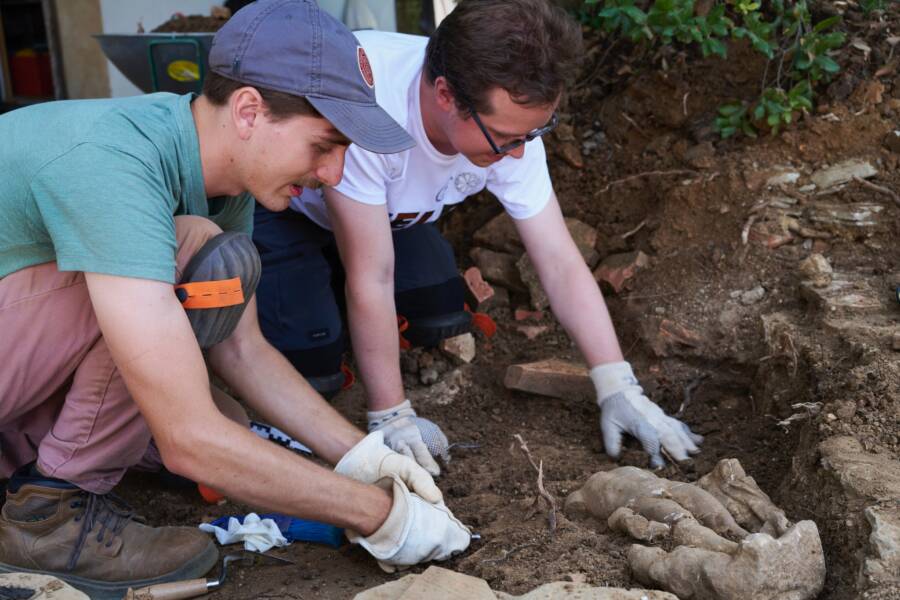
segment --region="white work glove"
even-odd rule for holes
[[[373,484],[386,477],[396,475],[414,492],[429,502],[438,503],[442,501],[442,494],[429,473],[412,459],[393,451],[384,444],[383,432],[375,431],[365,437],[343,456],[335,467],[335,472],[366,484]]]
[[[393,503],[390,513],[378,530],[366,537],[348,529],[346,534],[351,543],[358,543],[377,559],[380,567],[388,573],[423,562],[433,560],[445,560],[463,551],[470,545],[471,531],[460,522],[442,502],[435,504],[429,503],[409,491],[403,481],[396,474],[377,482],[380,487],[393,487]]]
[[[627,433],[638,439],[650,457],[650,466],[655,469],[663,467],[665,463],[660,451],[660,445],[677,461],[685,460],[691,454],[699,452],[698,444],[702,443],[704,437],[692,433],[686,424],[665,414],[661,408],[647,398],[635,377],[629,363],[624,361],[596,366],[590,370],[590,375],[597,391],[598,403],[601,409],[601,427],[606,453],[613,458],[618,458],[621,450],[622,433]]]
[[[433,476],[440,475],[440,468],[422,437],[422,434],[416,422],[418,418],[408,399],[404,402],[391,408],[379,411],[367,411],[368,425],[368,431],[383,431],[385,444],[397,452],[413,459]]]

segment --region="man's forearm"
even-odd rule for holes
[[[355,286],[348,282],[347,291],[348,317],[355,358],[367,393],[369,410],[374,411],[386,409],[403,402],[405,398],[399,364],[399,340],[392,286],[375,285],[367,287]]]
[[[387,516],[391,506],[390,495],[382,490],[338,475],[258,437],[248,430],[221,416],[215,423],[206,423],[196,429],[190,441],[183,444],[182,458],[173,462],[180,474],[214,488],[229,497],[262,509],[351,528],[366,535],[377,529]]]
[[[605,302],[597,284],[589,270],[579,255],[575,259],[571,259],[539,275],[550,300],[554,314],[576,344],[590,367],[605,363],[622,361],[623,357],[620,345]]]
[[[334,464],[365,435],[351,424],[315,391],[286,359],[260,335],[237,336],[210,351],[210,366],[243,400],[266,420],[309,446],[317,455]]]

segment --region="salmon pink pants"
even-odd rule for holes
[[[83,273],[58,271],[55,261],[26,268],[0,279],[0,479],[7,478],[17,468],[36,459],[39,468],[45,475],[66,480],[90,492],[106,493],[116,485],[128,468],[139,463],[152,446],[149,428],[131,397],[103,339],[94,314]],[[208,219],[195,216],[175,216],[177,245],[176,280],[180,279],[183,269],[198,250],[221,230]]]

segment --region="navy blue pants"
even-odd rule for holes
[[[305,377],[322,377],[339,373],[342,355],[349,347],[345,325],[344,272],[340,262],[333,234],[296,211],[271,212],[257,204],[253,239],[262,260],[262,276],[256,292],[260,325],[264,335]],[[433,224],[422,224],[393,232],[395,256],[395,298],[397,313],[409,321],[409,329],[403,335],[415,345],[434,345],[442,338],[468,331],[471,319],[464,309],[464,283],[459,275],[451,247]]]

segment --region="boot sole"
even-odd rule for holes
[[[203,552],[175,571],[153,578],[115,582],[110,582],[84,578],[64,573],[36,570],[0,563],[0,573],[12,573],[21,572],[54,576],[86,594],[93,600],[121,600],[129,588],[135,589],[157,584],[199,578],[205,575],[218,562],[219,553],[217,547],[210,541],[207,547]]]

